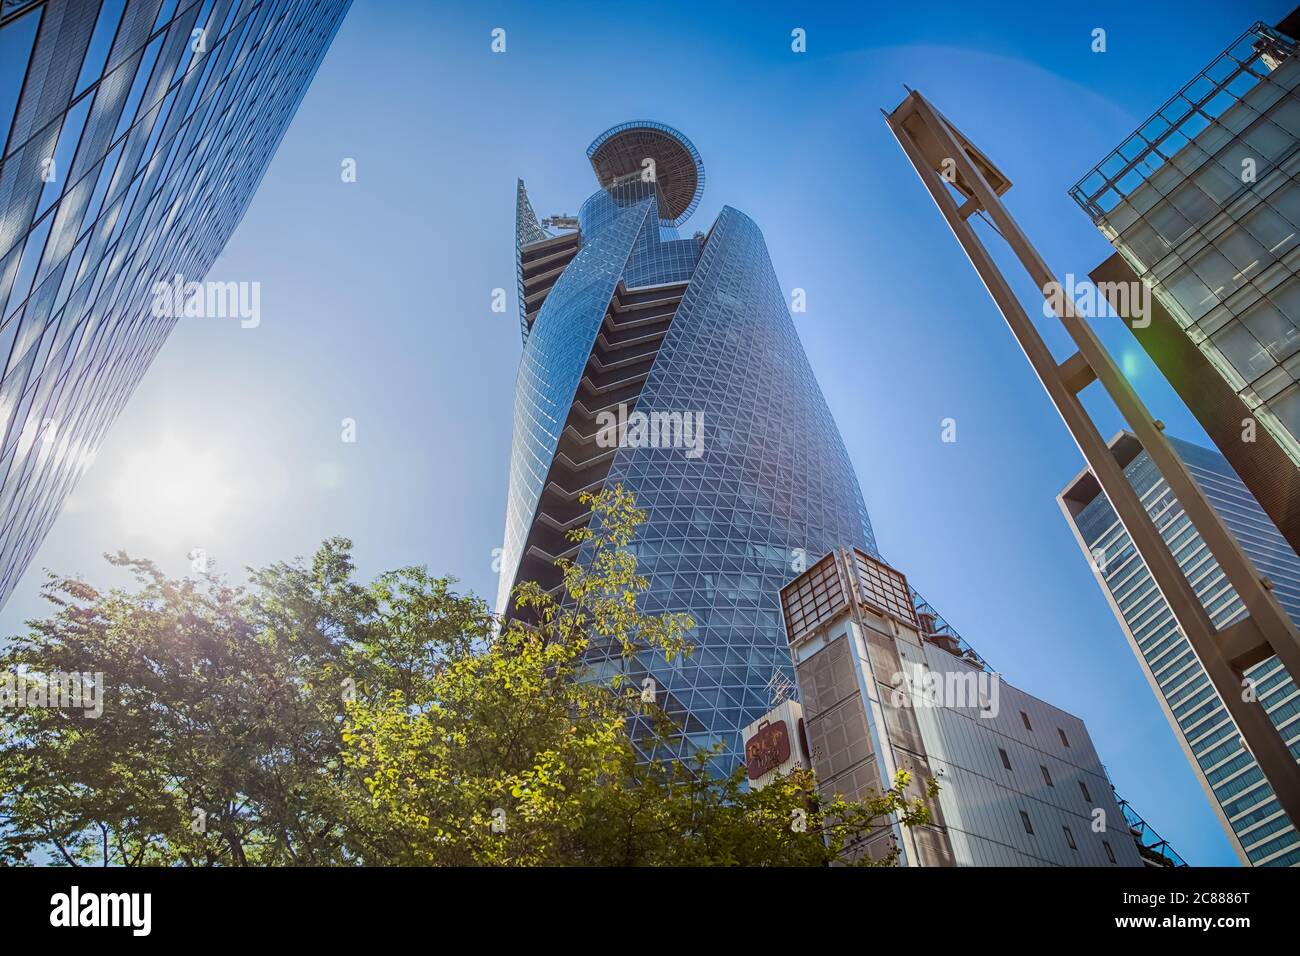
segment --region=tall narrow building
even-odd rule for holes
[[[1095,478],[1085,469],[1057,499],[1205,793],[1243,863],[1258,866],[1300,866],[1300,838],[1242,740],[1236,726]],[[1221,454],[1171,437],[1171,443],[1202,490],[1292,619],[1300,623],[1300,561]],[[1109,446],[1220,632],[1244,616],[1246,610],[1163,478],[1134,436],[1121,432]],[[1254,694],[1294,755],[1300,760],[1300,691],[1279,660],[1273,656],[1248,670],[1242,693]]]
[[[351,0],[31,0],[4,0],[0,13],[0,406],[0,605],[7,598],[115,419],[175,323],[177,315],[155,308],[154,286],[160,282],[201,282],[238,224],[347,10]]]
[[[1118,252],[1091,273],[1152,359],[1294,549],[1300,551],[1300,187],[1300,58],[1295,37],[1300,33],[1300,15],[1294,13],[1275,28],[1257,22],[1196,75],[1071,190],[1073,198]],[[1145,286],[1150,292],[1147,307],[1134,309],[1135,296]]]
[[[599,187],[554,236],[539,222],[521,182],[517,190],[517,241],[524,349],[517,378],[512,458],[498,608],[505,611],[513,584],[531,579],[550,589],[559,585],[556,557],[581,557],[564,533],[588,519],[578,493],[620,482],[649,514],[636,543],[641,572],[650,580],[644,610],[688,612],[696,621],[693,656],[671,666],[650,658],[638,661],[638,680],[652,677],[692,747],[725,746],[721,764],[729,769],[741,759],[740,731],[769,708],[768,686],[775,675],[793,679],[777,597],[781,586],[834,547],[853,546],[875,554],[873,531],[847,454],[796,333],[758,225],[735,208],[725,207],[705,231],[683,237],[678,231],[700,202],[705,178],[701,155],[685,136],[661,123],[627,122],[602,133],[586,150]],[[628,426],[601,431],[610,418]]]

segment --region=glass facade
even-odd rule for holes
[[[592,160],[604,186],[584,203],[579,214],[581,248],[550,290],[527,337],[517,381],[512,464],[499,607],[505,610],[511,585],[529,573],[526,562],[548,525],[561,525],[567,494],[602,483],[624,485],[649,516],[634,547],[650,586],[642,603],[646,612],[688,612],[696,621],[693,656],[671,666],[650,658],[637,662],[637,680],[651,676],[694,747],[723,746],[722,770],[742,759],[741,730],[770,708],[768,686],[775,674],[794,679],[778,603],[778,589],[834,547],[854,546],[876,554],[872,529],[849,458],[797,335],[758,225],[739,211],[725,206],[706,233],[682,239],[675,230],[681,219],[660,214],[695,204],[703,169],[682,188],[665,176],[673,164],[660,161],[658,181],[610,173]],[[619,447],[600,472],[564,464],[585,454],[572,435],[595,402],[607,407],[620,399],[637,409],[700,413],[704,428],[703,454],[693,458],[672,447]],[[621,303],[660,297],[666,324],[636,319]],[[663,130],[662,124],[631,123],[611,131]],[[613,143],[628,154],[631,170],[640,165],[634,147]],[[684,146],[674,160],[699,154],[675,131]],[[612,144],[608,133],[589,149]]]
[[[1194,762],[1195,771],[1245,857],[1252,865],[1289,866],[1300,864],[1300,838],[1276,800],[1263,774],[1243,745],[1235,725],[1105,496],[1093,486],[1072,519],[1079,537],[1175,729]],[[1300,623],[1300,561],[1220,454],[1173,438],[1172,444],[1197,482],[1261,574],[1273,583],[1275,596],[1293,619]],[[1146,452],[1140,450],[1124,470],[1217,628],[1224,629],[1246,615],[1243,605]],[[1295,756],[1300,760],[1300,690],[1275,656],[1246,671],[1259,700]]]
[[[1300,466],[1300,207],[1300,63],[1293,40],[1258,22],[1071,190],[1071,194],[1284,451]]]
[[[350,0],[52,0],[33,3],[4,2],[0,25],[0,368],[0,604],[8,596],[116,417],[176,320],[151,314],[153,284],[180,275],[187,281],[201,281],[238,223],[349,5]]]
[[[694,618],[696,650],[689,660],[668,667],[661,657],[640,662],[679,709],[694,747],[720,742],[737,752],[741,729],[769,708],[768,684],[775,672],[793,677],[779,606],[779,589],[797,573],[794,556],[805,553],[810,561],[845,543],[875,552],[875,540],[851,464],[800,344],[758,227],[742,213],[726,206],[715,223],[637,407],[702,410],[707,451],[695,461],[672,449],[621,449],[608,478],[629,488],[650,517],[637,543],[639,566],[651,583],[644,605],[647,612],[686,611]]]

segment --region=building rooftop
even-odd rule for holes
[[[705,178],[703,164],[699,153],[687,137],[667,125],[651,121],[631,121],[613,127],[598,136],[586,150],[600,185],[606,187],[626,176],[643,173],[645,159],[652,159],[655,179],[659,194],[661,219],[673,226],[680,226],[697,207],[701,199]]]
[[[1257,21],[1171,98],[1140,127],[1069,190],[1070,195],[1095,223],[1140,187],[1167,161],[1183,152],[1193,138],[1234,107],[1266,76],[1295,53],[1296,45],[1292,37]]]

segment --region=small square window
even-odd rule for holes
[[[1300,436],[1300,389],[1292,389],[1268,402],[1268,407],[1283,423],[1293,435]]]
[[[1283,360],[1295,352],[1300,341],[1300,332],[1290,319],[1284,318],[1268,299],[1264,299],[1241,315],[1241,321],[1252,333],[1259,342],[1266,347],[1276,359]]]
[[[1030,722],[1029,718],[1026,712],[1022,711],[1021,710],[1020,715],[1022,717],[1022,721],[1024,725],[1027,730],[1032,731],[1032,726]]]
[[[1162,200],[1147,213],[1147,220],[1160,236],[1172,246],[1191,229],[1191,225],[1178,209],[1173,206],[1168,200]]]
[[[1019,811],[1025,831],[1028,835],[1034,835],[1034,832],[1030,818],[1026,811],[1022,810]]]
[[[1050,787],[1055,787],[1047,767],[1040,765],[1040,769],[1045,783]]]
[[[1058,728],[1058,733],[1062,743],[1065,747],[1069,748],[1070,744],[1066,735],[1062,728]]]
[[[999,748],[999,752],[1004,769],[1011,770],[1012,768],[1008,754],[1003,748]]]
[[[1077,850],[1077,846],[1069,826],[1063,826],[1063,830],[1065,835],[1068,846],[1073,850]]]
[[[1251,332],[1248,327],[1235,321],[1214,334],[1212,341],[1216,349],[1228,360],[1244,381],[1251,382],[1276,365],[1276,360]]]
[[[1184,266],[1171,275],[1164,283],[1167,290],[1171,293],[1178,304],[1192,321],[1198,320],[1206,314],[1219,300],[1189,268]]]
[[[1246,280],[1240,274],[1240,269],[1214,247],[1210,247],[1196,256],[1189,264],[1194,272],[1211,292],[1216,303],[1241,286]]]

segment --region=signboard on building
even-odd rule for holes
[[[747,775],[752,786],[764,786],[775,775],[788,773],[796,767],[809,767],[801,732],[802,708],[797,701],[785,700],[742,731]]]
[[[789,758],[791,750],[790,736],[787,723],[783,720],[772,722],[765,719],[760,721],[755,735],[747,740],[745,746],[745,756],[748,779],[755,780],[777,769]]]

